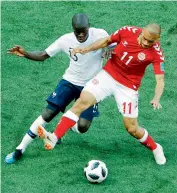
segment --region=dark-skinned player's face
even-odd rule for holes
[[[86,28],[76,28],[72,29],[74,30],[74,33],[78,41],[81,43],[85,42],[87,40],[89,33],[89,27],[84,27]]]

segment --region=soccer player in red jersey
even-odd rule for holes
[[[81,93],[80,98],[75,103],[70,110],[65,113],[61,119],[54,132],[47,137],[44,127],[38,126],[38,134],[44,141],[45,148],[49,150],[53,149],[58,139],[62,137],[65,133],[70,128],[78,121],[80,115],[84,110],[98,102],[103,101],[107,96],[113,95],[116,101],[117,106],[123,117],[124,125],[129,134],[139,140],[139,142],[151,150],[157,164],[162,165],[166,163],[166,159],[164,155],[162,146],[154,141],[147,131],[147,130],[139,126],[137,121],[138,113],[138,89],[140,85],[147,66],[152,63],[156,80],[155,94],[150,103],[151,103],[154,109],[161,109],[160,99],[164,89],[164,57],[159,42],[161,30],[160,26],[157,24],[149,24],[143,28],[125,26],[118,30],[110,36],[99,40],[84,48],[75,48],[72,53],[75,55],[86,54],[92,51],[92,52],[105,47],[112,43],[118,43],[114,50],[111,57],[107,62],[103,69],[92,79],[88,82]]]

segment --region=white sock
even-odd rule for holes
[[[15,148],[18,149],[22,150],[22,154],[24,152],[26,148],[35,138],[37,134],[37,129],[39,124],[40,125],[44,127],[45,127],[45,126],[47,122],[44,121],[42,117],[43,116],[39,116],[33,123],[30,128],[28,132],[29,133],[26,133],[21,142],[21,143]],[[31,133],[31,135],[28,134]]]
[[[58,139],[56,135],[54,134],[56,133],[53,133],[49,135],[50,140],[55,144],[57,143]]]
[[[45,128],[45,127],[47,123],[47,122],[43,120],[42,116],[39,116],[33,123],[30,128],[31,132],[33,132],[36,136],[38,134],[37,131],[38,125],[40,125]]]
[[[71,128],[72,130],[73,131],[77,133],[81,133],[80,132],[78,129],[78,123],[76,121],[76,124]]]

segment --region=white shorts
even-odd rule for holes
[[[96,76],[87,83],[83,90],[87,91],[93,94],[98,102],[99,102],[103,100],[107,97],[113,95],[116,101],[119,112],[125,117],[136,118],[138,117],[138,95],[139,97],[138,91],[136,91],[125,86],[121,84],[112,78],[106,71],[102,70],[96,75]]]

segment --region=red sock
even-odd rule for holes
[[[76,124],[76,121],[73,120],[67,117],[63,116],[60,121],[56,127],[55,131],[54,132],[56,136],[58,139],[62,137],[68,130]]]
[[[156,150],[157,145],[150,135],[148,135],[147,139],[143,142],[141,142],[141,144],[153,151],[155,148]]]

